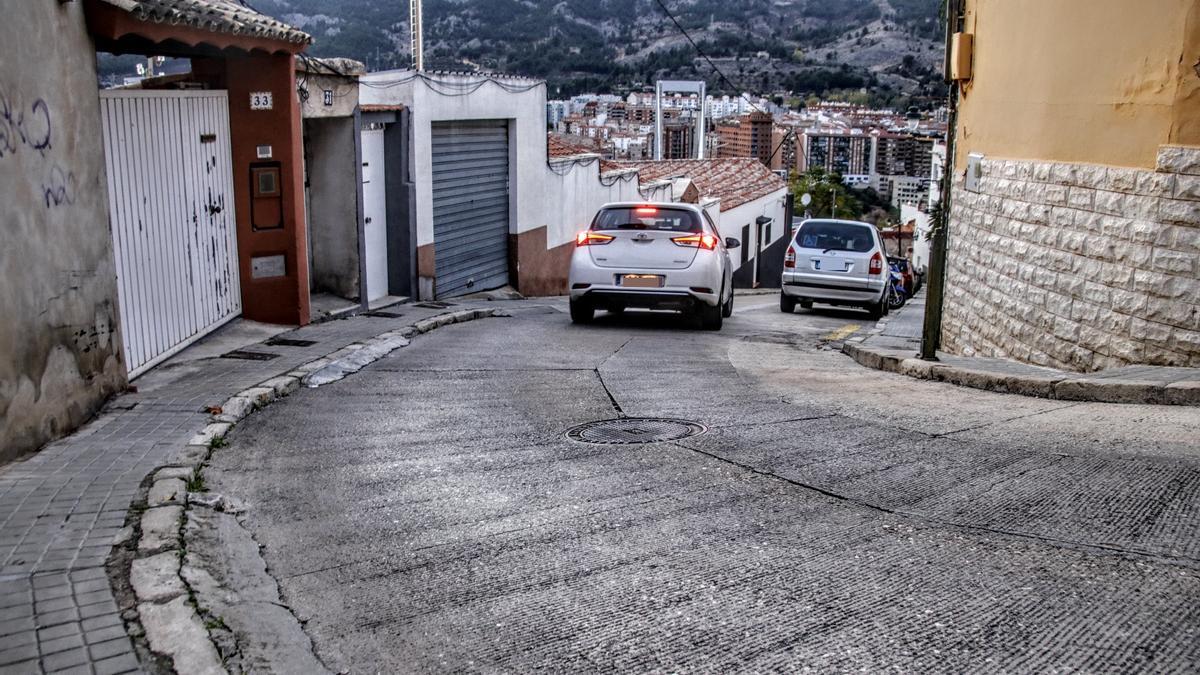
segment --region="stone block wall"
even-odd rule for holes
[[[1044,366],[1087,372],[1133,364],[1200,367],[1200,147],[1164,146],[1159,153],[1157,171],[1084,164],[990,159],[982,160],[977,191],[968,190],[961,176],[953,188],[942,348],[958,354],[1010,358]]]

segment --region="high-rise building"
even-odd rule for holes
[[[759,159],[765,166],[771,167],[775,138],[773,119],[772,114],[755,111],[742,117],[734,124],[722,126],[718,132],[722,140],[718,148],[718,157],[726,158],[749,157]]]
[[[873,137],[862,133],[849,133],[844,130],[826,131],[809,129],[803,132],[800,150],[797,154],[797,170],[802,172],[817,168],[843,175],[866,175],[872,173],[873,145]]]
[[[882,175],[922,177],[927,178],[930,174],[934,139],[911,134],[881,133],[878,136],[874,165],[874,173]]]
[[[695,125],[691,119],[684,118],[673,120],[665,120],[663,126],[664,143],[663,148],[663,159],[691,159],[695,157]]]

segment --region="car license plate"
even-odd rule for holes
[[[643,288],[661,288],[664,283],[664,277],[661,275],[644,275],[628,274],[619,276],[619,285],[624,287]]]

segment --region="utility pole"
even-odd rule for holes
[[[946,0],[946,50],[944,72],[946,81],[950,89],[948,98],[949,116],[946,140],[946,157],[941,178],[942,189],[931,236],[930,262],[928,271],[926,304],[921,344],[920,358],[927,361],[936,361],[941,335],[944,299],[948,228],[950,221],[955,154],[958,94],[959,90],[958,83],[950,79],[951,37],[960,29],[961,13],[961,0]]]
[[[411,51],[412,49],[412,65],[413,69],[419,72],[424,70],[423,57],[423,15],[422,0],[410,0],[410,8],[411,12],[410,21]]]

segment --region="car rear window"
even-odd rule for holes
[[[797,234],[796,243],[803,248],[859,252],[866,252],[872,249],[874,245],[873,238],[869,226],[832,222],[810,221],[803,224]]]
[[[601,210],[594,219],[591,229],[596,231],[625,229],[642,230],[655,230],[677,232],[699,232],[703,230],[699,216],[691,210],[651,207],[639,207],[615,208]]]

